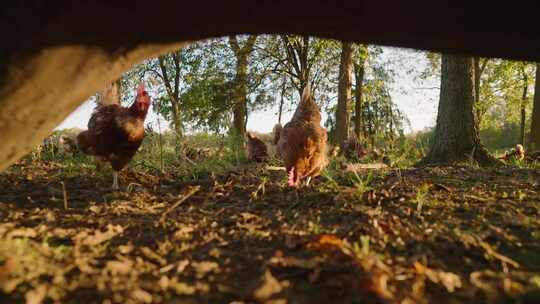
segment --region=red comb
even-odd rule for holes
[[[294,167],[292,167],[288,173],[288,185],[291,186],[295,186],[294,173]]]
[[[141,82],[138,87],[137,90],[137,94],[142,94],[145,90],[145,86],[144,82]]]

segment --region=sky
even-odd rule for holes
[[[434,126],[437,114],[438,84],[438,79],[431,79],[420,84],[415,79],[427,62],[421,53],[393,48],[383,48],[384,51],[382,57],[395,72],[394,78],[395,80],[391,87],[392,98],[400,110],[404,112],[410,122],[410,126],[405,131],[409,133],[419,131]],[[247,124],[248,130],[264,133],[270,133],[277,120],[278,105],[271,108],[250,113]],[[85,129],[92,112],[94,105],[92,101],[88,100],[67,117],[56,129],[75,128]],[[146,120],[148,124],[152,124],[157,129],[158,115],[151,109]],[[287,122],[292,116],[294,110],[283,113],[282,121]],[[159,120],[162,128],[167,128],[167,123],[161,118]],[[322,116],[324,122],[328,116],[323,111]],[[399,62],[394,58],[399,58]]]

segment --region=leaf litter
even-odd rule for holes
[[[7,303],[82,303],[435,303],[489,302],[494,303],[540,303],[540,196],[537,181],[540,177],[539,170],[510,168],[482,169],[471,167],[434,167],[397,170],[387,168],[353,172],[335,172],[333,179],[321,177],[295,194],[285,187],[283,172],[260,167],[248,167],[200,181],[176,182],[172,179],[128,170],[122,173],[130,191],[111,193],[103,179],[85,167],[77,174],[64,175],[62,166],[54,163],[36,163],[13,167],[0,175],[0,301]]]

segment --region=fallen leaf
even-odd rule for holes
[[[185,259],[187,260],[183,260],[179,262],[177,267],[176,271],[179,273],[183,272],[190,263],[189,260]]]
[[[26,304],[39,304],[43,302],[47,293],[47,286],[43,284],[41,284],[36,288],[26,292],[25,296]]]
[[[192,263],[192,267],[194,268],[197,273],[197,275],[201,277],[205,275],[210,272],[212,272],[218,269],[219,265],[215,262],[209,261],[202,261],[200,262],[194,262]]]
[[[143,303],[151,303],[152,301],[152,295],[149,293],[141,289],[136,289],[131,294],[134,299]]]
[[[264,301],[268,299],[275,294],[282,292],[282,287],[278,280],[272,275],[270,271],[266,270],[263,280],[262,284],[255,290],[253,294],[254,298],[260,301]]]

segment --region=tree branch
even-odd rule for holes
[[[164,56],[160,56],[159,58],[158,56],[159,65],[162,72],[165,87],[170,99],[173,100],[173,90],[172,90],[168,74],[166,69],[164,60]]]
[[[229,35],[229,44],[231,48],[235,54],[235,55],[239,53],[240,50],[236,36],[231,35],[230,37]]]

